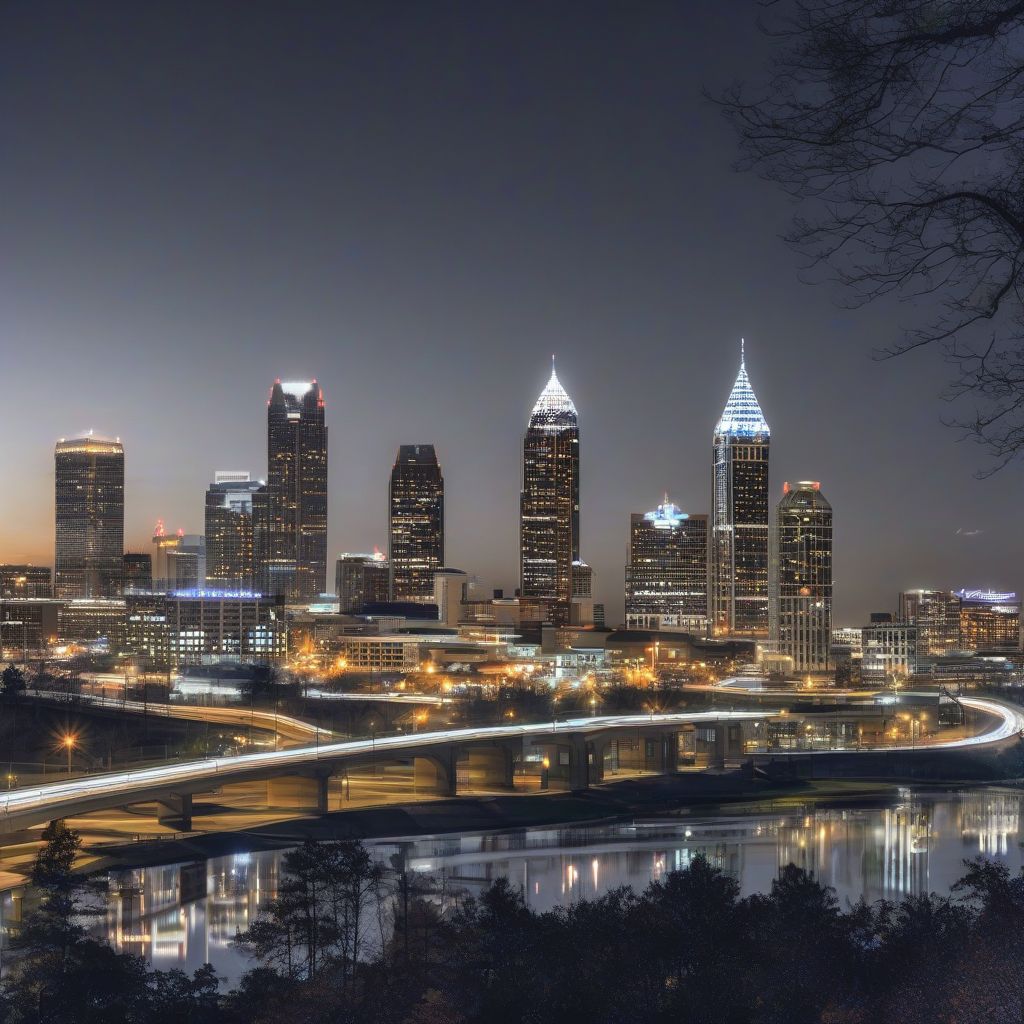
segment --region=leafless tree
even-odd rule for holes
[[[737,84],[716,98],[740,136],[740,166],[778,184],[800,203],[787,240],[806,257],[808,278],[835,277],[847,302],[858,304],[892,294],[909,300],[916,320],[878,351],[882,358],[923,346],[939,346],[954,367],[947,396],[971,408],[954,421],[994,457],[992,472],[1024,452],[1024,43],[1024,3],[1019,0],[762,0],[761,26],[776,47],[764,81],[753,85]]]

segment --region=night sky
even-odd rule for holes
[[[0,5],[0,349],[3,353],[0,560],[53,563],[53,442],[91,427],[126,443],[127,545],[147,552],[155,520],[201,533],[204,491],[216,468],[266,473],[265,402],[273,379],[319,378],[325,392],[330,439],[330,553],[385,547],[387,477],[399,443],[435,443],[446,479],[447,562],[478,575],[486,587],[516,585],[520,438],[555,351],[560,377],[581,413],[582,545],[611,622],[619,622],[630,513],[652,509],[665,490],[688,512],[709,512],[712,431],[737,371],[740,335],[747,337],[748,371],[772,430],[773,504],[787,479],[818,479],[835,510],[836,623],[859,623],[869,610],[893,608],[898,589],[921,586],[1018,588],[1020,470],[976,481],[984,456],[940,422],[953,411],[938,398],[948,370],[936,352],[879,364],[870,357],[919,312],[894,305],[845,311],[828,288],[800,283],[797,258],[780,241],[791,207],[771,186],[731,171],[735,139],[699,89],[755,76],[769,46],[756,32],[754,2],[538,3],[30,3]]]

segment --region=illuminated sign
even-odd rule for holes
[[[1017,601],[1017,594],[1013,592],[996,592],[989,590],[971,590],[963,589],[953,594],[965,601],[979,602],[993,604],[1011,603]]]

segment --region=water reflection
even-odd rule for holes
[[[981,854],[1002,859],[1016,872],[1022,863],[1019,829],[1022,795],[1004,790],[980,790],[932,796],[903,790],[894,804],[884,807],[682,819],[596,827],[540,828],[497,834],[470,834],[373,843],[369,849],[384,864],[397,854],[413,871],[435,878],[446,893],[476,893],[502,875],[519,885],[530,905],[539,910],[598,895],[623,884],[639,890],[671,870],[683,867],[698,853],[739,880],[743,894],[768,890],[780,867],[792,861],[835,888],[842,903],[946,890],[963,874],[963,860]],[[106,921],[98,927],[118,950],[143,955],[154,967],[192,970],[209,961],[232,982],[250,964],[229,945],[239,929],[245,929],[258,907],[276,895],[282,853],[253,853],[110,875]]]

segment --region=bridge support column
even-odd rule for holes
[[[568,737],[570,749],[569,758],[569,788],[571,792],[581,792],[589,788],[589,770],[587,744],[584,734],[573,734]]]
[[[662,773],[668,775],[677,773],[679,765],[679,734],[674,732],[661,735],[662,747]]]
[[[414,777],[416,790],[433,790],[440,795],[449,796],[457,796],[457,753],[454,747],[424,756],[415,756],[414,761]]]
[[[192,831],[193,799],[191,794],[172,794],[167,797],[157,801],[157,818],[160,824],[182,831]]]
[[[470,748],[468,756],[468,764],[471,782],[481,782],[485,787],[511,789],[513,785],[514,758],[511,749],[501,747],[499,748]]]
[[[284,776],[267,779],[267,806],[276,807],[282,806],[312,810],[321,815],[329,811],[329,790],[330,774],[325,773],[309,776]]]
[[[714,726],[715,734],[713,754],[710,759],[710,767],[719,768],[725,768],[727,753],[727,731],[728,727],[726,723],[719,721]]]

